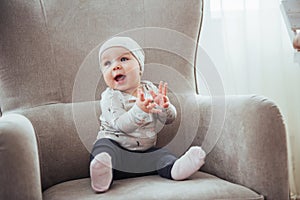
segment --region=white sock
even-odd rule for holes
[[[177,160],[175,162],[171,170],[171,175],[174,180],[183,180],[189,177],[197,171],[198,171],[205,161],[206,153],[203,151],[201,147],[197,146],[193,146],[182,156]]]
[[[96,156],[92,161],[90,165],[90,169],[91,183],[92,188],[97,192],[104,192],[108,190],[110,186],[112,179],[112,166],[111,157],[108,153],[104,152],[97,155]]]

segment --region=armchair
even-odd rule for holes
[[[66,0],[62,1],[34,0],[27,1],[17,0],[2,0],[0,4],[0,105],[2,113],[0,120],[0,199],[44,200],[73,199],[208,199],[270,199],[287,200],[289,192],[285,127],[279,109],[273,102],[258,96],[226,96],[223,101],[212,104],[211,99],[196,94],[195,63],[203,11],[203,1],[143,0],[110,1],[102,0]],[[166,145],[177,154],[181,154],[191,145],[212,144],[203,168],[186,181],[170,181],[155,175],[116,181],[107,193],[97,194],[91,189],[89,175],[89,153],[98,131],[99,125],[98,117],[101,112],[99,105],[100,94],[105,87],[98,68],[97,48],[104,40],[116,34],[131,36],[146,48],[146,66],[144,78],[156,81],[170,77],[171,100],[177,107],[178,117],[174,123],[163,128],[159,135],[158,146]],[[225,108],[224,122],[222,127],[215,127],[213,111]],[[157,69],[160,73],[154,74],[148,69]]]

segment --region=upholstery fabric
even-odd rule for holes
[[[167,200],[180,199],[198,200],[227,199],[262,200],[263,196],[259,195],[252,191],[242,186],[234,184],[205,173],[198,172],[188,180],[184,181],[172,181],[158,177],[160,176],[150,176],[139,178],[133,178],[126,180],[118,180],[107,193],[101,194],[95,194],[88,185],[91,179],[81,179],[60,184],[45,191],[43,195],[45,200],[53,200],[57,199],[66,200],[70,199],[77,200],[91,200],[96,198],[113,200],[116,199],[130,199],[134,200],[147,199]]]
[[[1,83],[1,104],[2,112],[19,108],[25,108],[59,102],[66,103],[73,102],[72,93],[77,73],[86,57],[107,39],[115,34],[131,36],[144,48],[153,49],[146,52],[146,63],[158,63],[173,67],[185,77],[193,88],[195,84],[193,80],[194,70],[189,61],[179,62],[175,59],[168,58],[169,54],[175,54],[179,51],[184,53],[188,59],[192,60],[196,46],[195,45],[199,30],[201,13],[201,4],[198,0],[187,4],[180,1],[165,0],[161,1],[157,0],[145,1],[136,0],[116,1],[99,0],[82,1],[78,0],[52,1],[34,0],[26,1],[18,0],[10,1],[6,0],[1,2],[0,36],[1,40],[1,47],[0,51],[1,57],[0,73]],[[99,80],[101,75],[97,61],[97,57],[90,57],[93,72],[88,75],[97,75]],[[88,101],[99,99],[100,93],[105,87],[102,79],[99,90],[92,99],[83,99]],[[173,31],[190,39],[186,40],[176,37],[174,42]],[[174,12],[180,10],[182,12]]]
[[[30,199],[34,200],[41,199],[42,195],[40,180],[40,172],[37,145],[33,127],[30,121],[24,116],[16,114],[10,114],[9,116],[1,117],[0,120],[0,167],[1,171],[0,176],[1,187],[0,188],[0,199]],[[13,191],[15,187],[18,191]]]
[[[207,161],[203,168],[203,171],[242,185],[246,185],[254,190],[259,192],[264,195],[266,199],[286,199],[289,195],[287,152],[285,128],[282,117],[275,103],[261,96],[254,95],[250,96],[228,96],[225,100],[225,106],[226,114],[222,128],[221,133],[218,133],[218,127],[214,127],[218,120],[214,117],[206,118],[207,115],[219,114],[219,112],[221,104],[218,99],[215,103],[208,104],[209,99],[199,98],[199,105],[201,112],[201,124],[198,131],[200,133],[204,133],[195,138],[194,144],[202,143],[203,139],[207,143],[213,146],[211,153],[207,156]],[[212,132],[206,131],[213,128]]]
[[[195,59],[202,20],[202,0],[181,1],[167,0],[28,0],[1,0],[0,5],[0,105],[1,109],[0,126],[0,199],[20,199],[24,200],[59,199],[176,199],[176,197],[183,199],[288,199],[288,184],[286,143],[284,123],[279,110],[273,102],[258,96],[239,96],[211,98],[196,95]],[[159,134],[158,146],[165,146],[179,156],[191,145],[203,145],[208,154],[203,169],[188,181],[174,182],[153,176],[117,181],[109,192],[101,195],[92,192],[89,182],[89,154],[99,128],[99,97],[105,86],[98,64],[98,49],[102,42],[114,35],[133,37],[143,48],[146,54],[145,69],[143,79],[157,83],[161,80],[168,81],[170,88],[170,99],[177,109],[178,117],[172,125],[164,127]]]

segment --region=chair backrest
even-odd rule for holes
[[[88,133],[93,132],[94,138],[99,124],[95,123],[100,112],[97,101],[105,87],[98,65],[98,47],[108,38],[115,35],[125,35],[134,38],[144,49],[146,53],[146,61],[144,78],[157,83],[160,79],[169,82],[170,88],[174,93],[183,94],[195,94],[196,89],[195,72],[195,60],[202,18],[202,0],[183,1],[165,0],[126,0],[122,1],[94,0],[66,0],[62,1],[52,0],[45,1],[37,0],[2,0],[0,6],[0,106],[3,113],[14,111],[21,113],[28,117],[33,124],[36,133],[39,146],[43,190],[62,181],[88,176],[88,148],[84,143],[91,142],[91,138],[85,139],[77,132],[84,130]],[[93,111],[91,115],[85,113],[90,107]],[[81,116],[74,114],[74,109],[79,112]]]

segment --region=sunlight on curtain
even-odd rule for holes
[[[295,142],[300,140],[300,63],[294,63],[294,51],[292,44],[288,35],[286,26],[283,20],[280,9],[280,1],[276,0],[206,0],[205,3],[203,25],[200,42],[201,46],[211,58],[219,72],[222,78],[226,94],[257,94],[265,96],[274,101],[279,107],[284,117],[285,122],[288,134],[289,150],[290,189],[293,194],[300,194],[300,146]],[[204,83],[200,79],[200,94],[209,94],[209,90],[204,87]]]

